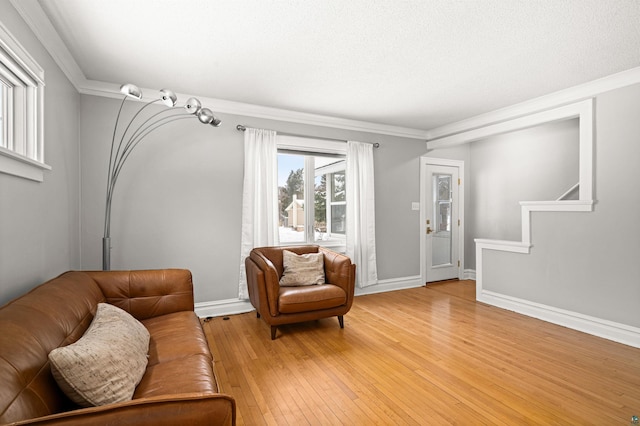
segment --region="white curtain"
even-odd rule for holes
[[[358,287],[364,287],[378,283],[377,272],[375,234],[374,172],[373,161],[373,145],[369,143],[364,143],[349,141],[347,145],[346,168],[346,187],[347,207],[346,230],[346,253],[356,265],[356,283]]]
[[[278,231],[277,160],[276,132],[271,130],[247,128],[244,135],[244,173],[242,219],[241,252],[241,258],[239,288],[239,299],[249,299],[244,261],[254,247],[278,245]]]

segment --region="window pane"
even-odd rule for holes
[[[452,217],[452,195],[451,191],[452,185],[452,175],[444,174],[433,174],[434,221],[435,229],[433,235],[432,266],[449,265],[452,263],[452,235],[451,231]]]
[[[5,122],[4,118],[7,101],[6,103],[6,97],[7,91],[3,83],[0,80],[0,147],[7,147],[6,142],[6,137]]]
[[[436,217],[436,232],[441,231],[451,231],[451,202],[448,201],[438,202],[438,211]]]
[[[314,206],[314,219],[315,239],[316,241],[321,240],[323,236],[327,231],[326,222],[327,190],[327,175],[323,174],[315,177]]]
[[[333,182],[332,201],[346,201],[345,193],[346,195],[345,188],[345,172],[343,171],[333,173]]]
[[[333,205],[331,208],[331,232],[344,235],[346,232],[346,204],[340,205]]]
[[[451,175],[436,175],[435,178],[436,178],[438,191],[437,198],[439,201],[450,200],[451,198]]]
[[[279,237],[281,243],[304,242],[305,238],[304,227],[305,223],[304,202],[304,155],[288,154],[278,153],[278,167],[279,225]]]
[[[435,174],[434,179],[437,189],[435,210],[436,232],[447,231],[451,231],[451,184],[452,176],[445,174]]]

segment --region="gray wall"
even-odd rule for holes
[[[530,255],[485,251],[484,266],[484,287],[489,290],[539,303],[633,326],[640,327],[640,287],[638,279],[640,272],[640,223],[637,219],[640,208],[640,169],[638,165],[640,152],[640,84],[599,95],[596,100],[595,195],[595,212],[577,213],[538,212],[532,214],[532,250]]]
[[[240,264],[240,242],[243,168],[243,134],[235,129],[236,124],[306,135],[381,143],[381,148],[374,150],[375,171],[378,266],[380,280],[419,275],[419,245],[418,230],[419,212],[411,210],[411,202],[419,200],[419,158],[425,151],[424,142],[419,140],[222,114],[223,125],[219,128],[201,125],[195,121],[187,120],[172,123],[147,138],[130,157],[121,175],[115,192],[112,215],[112,269],[180,267],[189,269],[193,272],[196,302],[203,302],[236,298]],[[110,140],[119,100],[83,95],[81,99],[82,249],[84,269],[101,269],[101,242],[103,227],[106,172]],[[138,103],[125,104],[135,108]]]
[[[53,168],[45,173],[44,182],[38,183],[0,173],[0,305],[21,294],[38,284],[67,270],[80,267],[79,195],[80,191],[79,170],[78,119],[79,95],[10,3],[3,0],[0,4],[0,20],[45,71],[44,133],[45,137],[45,162]]]
[[[466,247],[475,250],[474,238],[516,241],[522,241],[521,207],[519,201],[554,201],[579,181],[579,137],[578,120],[574,119],[541,125],[531,128],[492,137],[469,144],[470,160],[468,173],[470,177],[468,186],[470,201],[466,207],[469,215],[466,219]],[[466,262],[469,268],[475,269],[475,251]]]
[[[640,151],[640,84],[598,95],[596,100],[594,168],[596,210],[586,213],[564,212],[532,212],[532,252],[526,255],[488,250],[484,252],[483,287],[487,290],[562,309],[638,327],[640,323],[638,308],[640,301],[640,286],[637,278],[640,274],[640,223],[637,218],[640,207],[640,169],[638,163]],[[576,119],[469,144],[461,147],[433,150],[428,156],[466,160],[468,198],[465,208],[467,227],[465,268],[476,269],[473,238],[506,239],[519,240],[520,219],[518,201],[533,201],[555,199],[578,180],[577,163],[573,161],[577,140]],[[519,158],[512,148],[532,137],[544,148],[542,155],[529,152],[529,146],[518,147],[528,154]],[[540,182],[549,189],[549,193],[538,193]],[[528,193],[520,198],[520,189]]]
[[[520,201],[553,201],[579,181],[579,147],[577,118],[538,126],[492,137],[455,147],[430,150],[427,156],[465,161],[465,269],[476,269],[474,238],[521,241],[521,212]]]
[[[476,238],[483,238],[514,241],[522,241],[521,210],[520,201],[554,201],[579,181],[579,148],[578,119],[573,119],[542,125],[481,140],[470,144],[470,201],[469,210],[473,212],[467,220],[468,232]]]

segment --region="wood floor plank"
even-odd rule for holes
[[[211,347],[222,389],[236,398],[238,425],[363,425],[482,424],[501,425],[524,424],[628,424],[631,416],[640,414],[640,350],[477,302],[475,298],[475,283],[471,281],[451,281],[412,289],[356,297],[352,310],[345,316],[345,329],[340,329],[335,318],[279,327],[277,340],[271,341],[268,326],[252,312],[202,322]]]

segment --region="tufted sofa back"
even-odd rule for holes
[[[141,270],[135,271],[93,271],[85,273],[95,281],[102,291],[108,303],[112,304],[128,312],[138,320],[142,320],[178,311],[194,311],[192,275],[189,271],[182,269],[165,269],[150,271]]]
[[[74,408],[73,403],[60,392],[50,370],[48,353],[55,348],[73,343],[82,336],[92,321],[97,304],[105,301],[105,297],[96,282],[86,274],[70,272],[62,275],[37,287],[21,297],[10,302],[0,309],[0,425],[17,419],[38,417]]]
[[[98,271],[84,272],[70,271],[35,288],[28,293],[0,307],[0,425],[20,419],[28,419],[71,410],[77,408],[59,389],[51,373],[48,358],[49,352],[55,348],[68,345],[78,340],[85,332],[93,319],[98,303],[107,302],[124,309],[140,320],[180,310],[193,311],[194,305],[191,273],[186,270],[171,269],[151,271]]]

